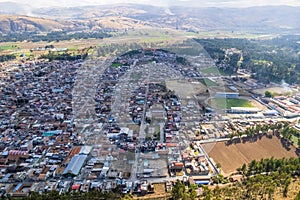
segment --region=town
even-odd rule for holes
[[[275,141],[280,139],[271,129],[258,131],[258,127],[282,124],[299,131],[300,101],[300,93],[294,92],[287,95],[269,96],[259,91],[266,86],[250,78],[248,71],[240,71],[239,78],[247,78],[246,82],[235,81],[229,76],[203,73],[203,69],[209,69],[214,61],[202,55],[197,59],[182,56],[162,49],[146,48],[131,51],[112,59],[98,63],[92,60],[60,61],[9,61],[0,64],[1,87],[0,128],[1,133],[0,140],[0,190],[2,196],[23,197],[29,196],[33,192],[42,193],[56,190],[60,193],[72,191],[86,192],[93,190],[108,192],[116,189],[123,194],[129,193],[143,195],[154,192],[154,185],[163,183],[166,191],[170,191],[177,179],[199,185],[211,185],[213,177],[221,173],[229,174],[237,168],[227,169],[220,158],[211,156],[214,146],[219,142],[228,144],[241,142],[242,138],[246,141],[256,128],[261,137],[273,135]],[[293,150],[298,144],[298,150],[294,157],[299,156],[299,135],[291,134],[291,142],[286,145]]]

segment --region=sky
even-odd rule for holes
[[[198,7],[249,7],[253,6],[276,5],[283,5],[296,6],[300,6],[300,0],[39,0],[34,0],[36,1],[30,0],[0,0],[0,2],[13,2],[27,4],[33,7],[50,7],[54,6],[65,7],[71,7],[91,5],[100,5],[122,3],[130,3],[147,4],[167,7],[175,5],[200,6]]]

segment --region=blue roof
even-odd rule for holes
[[[69,174],[78,175],[87,157],[87,155],[77,155],[73,156],[67,167],[65,169],[63,173],[64,174]]]
[[[62,133],[62,130],[56,130],[52,131],[49,131],[43,132],[42,136],[45,137],[52,137],[54,135],[58,135]]]
[[[13,192],[15,192],[19,190],[21,188],[22,184],[23,183],[19,183],[13,190]]]
[[[79,154],[87,155],[91,152],[92,148],[91,146],[82,146],[81,150],[80,150]]]
[[[199,181],[201,180],[197,180],[196,179],[195,184],[200,185],[205,185],[209,184],[210,181],[208,180],[203,180]]]
[[[2,154],[2,156],[8,156],[9,152],[8,151],[4,151]]]

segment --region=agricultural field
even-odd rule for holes
[[[253,160],[259,160],[263,158],[272,158],[270,157],[279,158],[283,158],[298,157],[295,146],[289,146],[289,150],[283,146],[281,139],[280,139],[275,136],[271,138],[264,136],[255,142],[237,143],[235,144],[227,145],[227,142],[218,142],[212,147],[213,143],[203,144],[203,148],[206,150],[210,157],[212,157],[216,163],[220,163],[222,170],[225,175],[229,175],[231,173],[235,172],[237,168],[241,166],[245,163],[249,163]]]
[[[15,50],[19,48],[19,46],[17,45],[0,45],[0,51]]]

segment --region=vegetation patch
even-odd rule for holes
[[[136,81],[140,79],[141,79],[142,75],[142,72],[137,72],[139,73],[132,73],[131,75],[131,79],[135,80]]]
[[[20,48],[16,45],[1,45],[0,47],[0,51],[13,50]]]
[[[226,73],[222,70],[218,68],[213,66],[214,67],[205,68],[200,70],[201,73],[204,74],[208,74],[221,75],[225,75]]]
[[[16,59],[16,56],[14,55],[0,55],[0,62],[2,62]]]
[[[63,52],[65,53],[51,53],[45,54],[40,56],[40,59],[49,59],[49,61],[58,60],[67,60],[72,61],[80,59],[85,59],[88,55],[88,53],[86,53],[82,55],[81,54],[73,55],[74,54]]]
[[[217,83],[207,78],[202,78],[204,79],[199,79],[199,83],[200,82],[204,85],[208,87],[218,86]]]
[[[25,32],[21,33],[10,33],[5,35],[1,35],[0,42],[7,42],[28,41],[36,42],[41,41],[49,41],[47,42],[56,41],[68,40],[77,39],[75,40],[92,38],[98,39],[101,39],[112,36],[108,33],[104,32],[79,32],[71,33],[64,31],[55,31],[48,33],[45,35],[38,34]]]
[[[298,54],[299,50],[299,45],[295,45],[299,40],[299,36],[286,35],[268,40],[253,40],[232,38],[220,39],[196,39],[195,41],[199,42],[203,47],[212,59],[217,60],[216,65],[225,71],[230,74],[235,74],[239,68],[247,69],[252,73],[253,77],[263,83],[275,82],[279,83],[283,80],[289,84],[296,84],[300,82],[300,76],[299,71],[300,67]]]

